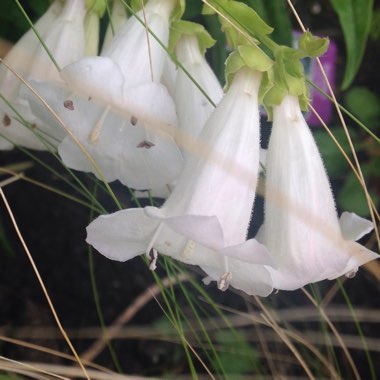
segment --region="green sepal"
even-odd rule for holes
[[[174,0],[175,4],[172,11],[170,16],[172,21],[179,20],[182,16],[185,10],[186,5],[185,0]],[[131,0],[130,6],[134,12],[138,12],[142,7],[142,0]],[[148,0],[143,0],[144,2],[144,7],[148,2]]]
[[[327,51],[329,44],[329,38],[322,38],[313,35],[308,31],[303,34],[299,40],[299,49],[307,56],[314,58],[318,57],[322,55]]]
[[[236,48],[245,64],[247,66],[258,71],[263,72],[267,71],[273,66],[274,62],[256,45],[241,45]]]
[[[299,103],[301,110],[301,111],[305,112],[308,111],[310,99],[309,98],[307,95],[308,94],[302,94],[302,95],[298,97]]]
[[[85,40],[85,56],[94,56],[98,55],[99,41],[99,16],[97,12],[93,11],[89,11],[86,15],[84,20]]]
[[[202,54],[205,54],[206,50],[214,45],[216,41],[214,40],[205,28],[201,25],[193,22],[181,20],[176,21],[172,22],[170,32],[169,47],[169,51],[173,51],[178,41],[183,35],[194,36],[197,38],[200,50]]]
[[[97,13],[99,17],[102,17],[105,12],[107,8],[107,5],[106,0],[86,0],[85,2],[86,8],[88,12],[93,12]]]
[[[207,15],[218,13],[222,14],[224,17],[219,16],[224,31],[227,35],[227,39],[231,47],[235,47],[241,44],[245,44],[248,42],[244,34],[247,33],[251,36],[255,37],[272,33],[273,28],[266,24],[260,16],[251,8],[247,5],[238,1],[228,0],[209,0],[210,6],[206,5],[203,7],[202,14]],[[236,29],[240,29],[243,33],[241,33]]]
[[[230,54],[226,61],[225,76],[226,74],[226,88],[228,88],[232,80],[235,73],[243,67],[247,67],[261,72],[265,72],[269,70],[273,64],[273,62],[258,46],[254,45],[242,45],[237,47],[237,50]]]
[[[240,45],[255,44],[259,44],[259,41],[255,38],[251,36],[243,30],[241,31],[238,30],[232,25],[225,20],[221,18],[220,17],[220,21],[222,26],[221,28],[224,33],[226,37],[227,43],[230,48],[235,48]]]
[[[185,11],[186,5],[186,1],[184,0],[176,0],[176,4],[171,14],[171,21],[173,21],[180,20],[183,15]]]

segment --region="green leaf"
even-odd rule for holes
[[[337,178],[342,177],[346,172],[348,167],[348,163],[333,140],[325,130],[318,129],[313,134],[327,170],[329,176]],[[346,137],[345,131],[340,127],[334,127],[330,129],[346,153],[350,156],[350,147]],[[349,133],[354,144],[357,148],[358,135],[356,131],[352,128],[349,128]]]
[[[254,10],[247,5],[238,1],[226,0],[210,0],[210,5],[223,15],[220,19],[224,31],[227,35],[228,42],[232,48],[244,43],[247,44],[246,38],[238,29],[244,33],[248,33],[250,37],[263,36],[270,34],[273,30]],[[203,14],[208,15],[214,13],[214,10],[207,6],[205,6],[203,10]]]
[[[264,20],[268,24],[274,27],[274,30],[270,37],[278,44],[283,45],[292,46],[292,28],[287,5],[286,0],[245,0],[244,2],[253,8]]]
[[[357,178],[352,171],[351,172],[338,195],[337,199],[338,203],[342,210],[353,212],[363,217],[367,217],[371,214],[369,212],[368,203],[364,191]],[[379,181],[377,165],[380,165],[379,159],[371,161],[373,162],[366,164],[361,167],[364,177],[367,178],[367,184],[369,176],[375,177]],[[376,208],[379,204],[379,196],[375,193],[369,189],[369,193],[372,198]]]
[[[249,343],[244,335],[240,332],[236,331],[221,330],[216,333],[216,340],[220,346],[219,358],[222,363],[225,370],[228,375],[228,379],[236,379],[241,378],[238,376],[252,371],[253,368],[257,369],[258,363],[257,353],[256,352]],[[216,362],[212,362],[213,368],[218,368]]]
[[[359,119],[369,127],[373,127],[379,125],[380,117],[380,98],[376,94],[365,87],[354,87],[346,93],[344,100],[347,109]]]
[[[342,89],[346,89],[352,82],[360,66],[363,56],[369,32],[371,25],[373,9],[373,0],[331,0],[333,7],[338,14],[342,30],[345,38],[347,61],[342,85]]]

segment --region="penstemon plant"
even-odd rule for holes
[[[193,294],[198,294],[226,324],[228,333],[248,346],[208,294],[213,291],[239,294],[249,302],[254,299],[262,311],[263,322],[274,330],[311,379],[314,375],[306,354],[304,359],[283,328],[257,296],[275,298],[277,291],[292,291],[325,280],[353,277],[361,266],[380,257],[377,253],[356,241],[372,231],[378,237],[377,225],[379,216],[358,169],[353,168],[365,190],[373,221],[365,219],[348,210],[338,215],[330,182],[319,151],[304,116],[310,105],[308,82],[302,60],[324,56],[330,41],[306,31],[300,36],[297,47],[284,45],[276,27],[262,17],[265,4],[260,1],[208,0],[198,4],[197,16],[208,17],[216,22],[226,42],[222,52],[228,52],[224,72],[224,90],[204,54],[216,43],[204,25],[188,20],[185,0],[112,1],[98,0],[55,0],[41,17],[10,51],[0,66],[0,149],[6,151],[16,147],[34,156],[34,150],[47,150],[56,157],[75,180],[74,188],[87,198],[85,203],[96,212],[86,229],[88,246],[111,260],[124,262],[141,255],[151,271],[163,299],[162,309],[179,337],[193,378],[198,377],[193,354],[212,379],[213,375],[195,351],[186,335],[189,330],[218,375],[229,379],[228,358],[222,361],[204,323],[210,314]],[[119,181],[134,203],[116,201],[119,211],[109,214],[97,195],[88,190],[88,183],[95,183],[96,192],[108,191],[115,200],[115,181]],[[178,306],[173,283],[178,282],[187,303],[199,326],[201,334],[188,321],[188,314]],[[321,305],[318,294],[313,286],[313,296],[304,290],[322,317],[322,329],[330,328],[336,333]],[[254,238],[250,226],[261,222],[255,208],[258,195],[264,195],[264,221]],[[328,352],[335,365],[317,354],[311,350],[334,378],[338,378],[335,350]],[[261,151],[262,123],[271,123],[268,150]],[[99,316],[104,325],[93,272],[92,283]],[[372,379],[374,370],[367,346],[363,342]],[[356,70],[348,67],[344,85],[348,85]],[[105,13],[109,22],[106,32],[98,25]],[[343,350],[357,379],[357,370],[343,344]],[[122,369],[111,344],[109,348],[116,367]],[[87,378],[86,368],[72,346],[72,351]],[[255,374],[266,373],[254,360]],[[202,273],[204,283],[188,271]],[[160,279],[163,270],[174,282]],[[274,379],[277,372],[267,360]],[[333,1],[335,8],[342,18],[341,8]]]

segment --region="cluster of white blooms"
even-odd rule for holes
[[[275,289],[294,290],[309,283],[353,273],[361,265],[379,256],[354,241],[372,230],[372,223],[345,211],[339,221],[329,181],[318,150],[301,111],[304,83],[298,64],[291,66],[294,55],[289,48],[280,50],[284,61],[274,63],[255,47],[244,45],[231,28],[225,27],[231,46],[236,48],[226,63],[227,84],[225,94],[204,57],[205,50],[214,42],[202,26],[179,19],[183,10],[183,2],[179,0],[149,0],[141,10],[127,19],[125,9],[119,1],[114,1],[113,14],[115,37],[108,30],[100,56],[88,54],[94,42],[85,26],[90,23],[84,0],[56,0],[35,26],[56,61],[59,71],[33,32],[29,30],[4,61],[16,70],[48,104],[70,131],[68,136],[54,115],[3,66],[0,72],[1,149],[8,149],[14,144],[36,149],[55,146],[67,167],[95,174],[109,182],[117,180],[136,191],[150,190],[152,194],[166,198],[162,207],[131,208],[96,218],[87,228],[87,241],[109,259],[125,261],[142,254],[148,257],[151,269],[155,270],[158,254],[168,255],[185,263],[199,266],[207,275],[205,282],[216,281],[219,289],[224,290],[231,286],[249,294],[266,296]],[[260,170],[260,120],[259,105],[265,99],[273,124],[265,165],[265,221],[254,240],[247,237]],[[166,47],[176,55],[176,64],[170,59]],[[97,164],[96,168],[82,150],[87,151]],[[303,42],[305,52],[309,47],[307,37]],[[319,48],[319,41],[312,39],[312,46]],[[264,35],[270,33],[270,28],[262,27]],[[282,68],[291,67],[293,77]],[[284,77],[278,80],[278,73],[282,70]]]

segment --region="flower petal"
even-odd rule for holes
[[[155,230],[158,226],[158,222],[146,216],[143,209],[126,209],[110,215],[103,215],[95,219],[87,228],[87,237],[86,241],[105,256],[113,260],[120,261],[125,261],[133,258],[138,255],[144,253],[147,248],[149,241]]]
[[[122,103],[124,79],[120,67],[111,59],[107,57],[86,57],[63,68],[60,73],[63,80],[67,83],[71,90],[80,94],[92,97],[106,104],[114,103],[120,107]]]
[[[230,269],[231,269],[232,276],[229,282],[230,286],[243,291],[250,295],[256,295],[264,297],[269,295],[273,291],[272,280],[268,271],[264,266],[248,264],[238,260],[229,260]],[[219,267],[209,266],[201,266],[202,270],[205,271],[208,276],[208,280],[218,281],[224,273],[223,269]]]
[[[350,272],[355,271],[362,265],[366,264],[367,262],[371,261],[380,257],[378,254],[355,242],[349,241],[347,244],[347,250],[350,256],[344,268],[340,271],[329,275],[327,279],[334,279]]]
[[[167,226],[176,232],[206,247],[219,250],[224,247],[223,230],[216,216],[189,215],[169,217],[166,217],[162,210],[154,207],[149,206],[144,209],[147,215],[153,218],[162,220],[165,224]]]
[[[121,107],[120,111],[132,115],[146,123],[151,130],[157,133],[164,132],[174,135],[173,127],[176,127],[177,123],[176,109],[173,101],[166,88],[162,84],[152,83],[154,82],[134,87],[125,89],[124,94],[124,102]],[[159,125],[160,129],[157,128]]]
[[[359,216],[354,213],[348,212],[343,212],[341,216],[339,221],[342,233],[342,235],[345,240],[356,241],[367,234],[373,230],[373,223],[370,221]]]
[[[245,242],[241,244],[227,247],[219,251],[220,253],[229,257],[249,263],[256,264],[261,264],[272,265],[273,261],[271,256],[265,246],[261,244],[255,239],[250,239]]]

